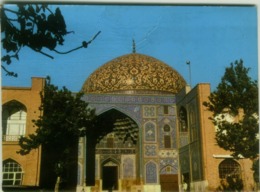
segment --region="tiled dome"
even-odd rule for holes
[[[178,72],[168,65],[159,60],[149,56],[141,54],[133,53],[118,57],[106,63],[99,68],[90,75],[87,79],[83,85],[82,90],[85,93],[128,93],[132,92],[139,93],[168,93],[172,94],[178,93],[186,84],[186,83],[182,76]]]

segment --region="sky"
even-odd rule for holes
[[[8,69],[19,74],[17,78],[6,76],[2,71],[2,86],[20,86],[27,87],[31,86],[31,77],[42,77],[51,76],[52,83],[60,87],[64,86],[74,92],[78,92],[89,75],[95,71],[98,67],[115,58],[132,52],[132,41],[135,40],[137,53],[144,54],[157,58],[177,70],[192,87],[199,83],[211,83],[211,90],[215,90],[225,72],[225,68],[237,60],[243,59],[245,67],[250,68],[249,74],[253,79],[257,80],[258,76],[258,57],[257,20],[257,6],[209,6],[199,5],[195,6],[189,5],[182,6],[178,5],[125,5],[90,4],[86,5],[49,5],[52,10],[59,6],[66,22],[68,31],[75,31],[65,36],[64,46],[56,48],[61,51],[67,51],[80,45],[84,41],[89,41],[98,31],[102,31],[93,42],[85,49],[80,49],[76,51],[65,55],[61,55],[45,50],[48,54],[52,55],[55,59],[50,58],[26,48],[22,49],[19,54],[20,60],[12,62]],[[190,76],[189,73],[189,67],[185,62],[190,61]]]

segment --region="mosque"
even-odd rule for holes
[[[251,161],[247,159],[233,159],[229,152],[218,147],[215,140],[215,128],[209,119],[212,114],[201,104],[207,100],[210,93],[210,83],[201,83],[192,88],[188,85],[183,77],[174,69],[167,64],[151,56],[136,53],[134,48],[132,53],[120,56],[109,61],[100,67],[88,77],[82,86],[82,90],[85,94],[83,100],[89,103],[90,107],[95,108],[98,121],[99,122],[95,128],[96,142],[92,143],[91,136],[79,139],[78,158],[77,185],[74,190],[78,192],[84,191],[151,192],[196,191],[216,191],[220,184],[228,176],[242,179],[244,191],[252,191],[254,184]],[[15,153],[19,147],[17,142],[20,135],[27,135],[36,130],[31,121],[39,116],[40,98],[39,94],[44,86],[45,78],[32,78],[32,87],[2,87],[3,107],[2,122],[3,134],[3,185],[11,185],[38,186],[40,179],[40,171],[41,157],[41,149],[36,150],[25,157]],[[93,173],[95,176],[94,181],[86,181],[87,175]],[[92,166],[88,166],[88,161],[93,161]],[[92,182],[92,186],[87,185]],[[91,159],[92,154],[95,158]]]

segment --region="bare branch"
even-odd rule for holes
[[[5,71],[7,76],[19,77],[18,76],[18,74],[10,71],[6,69],[2,64],[1,66],[4,71]]]
[[[53,51],[59,54],[67,54],[76,50],[83,48],[87,48],[88,45],[102,32],[100,30],[91,40],[87,42],[85,41],[83,41],[81,46],[78,47],[71,50],[65,52],[61,52],[57,50],[54,49]]]

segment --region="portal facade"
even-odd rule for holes
[[[91,107],[96,109],[96,114],[99,120],[107,123],[103,123],[101,127],[97,127],[100,131],[100,138],[96,145],[95,158],[95,186],[90,190],[139,191],[160,191],[163,189],[170,191],[174,191],[178,190],[178,161],[177,122],[176,99],[175,94],[181,90],[186,84],[183,78],[173,69],[166,64],[152,57],[136,53],[132,53],[117,58],[105,64],[94,72],[85,82],[82,89],[85,93],[84,99]],[[81,186],[84,185],[84,170],[79,176],[79,191]],[[79,161],[79,169],[87,165],[82,155]],[[80,154],[84,154],[85,142],[83,138],[79,145],[81,150]]]
[[[118,117],[114,123],[112,131],[100,139],[96,146],[96,159],[95,168],[96,184],[95,188],[99,190],[109,190],[110,188],[119,191],[133,191],[145,184],[151,189],[159,191],[161,187],[169,187],[169,180],[174,179],[170,183],[172,189],[178,190],[178,161],[177,138],[176,115],[175,97],[171,96],[161,96],[153,97],[145,95],[140,96],[118,95],[87,95],[84,99],[92,105],[96,110],[97,115],[104,115],[109,119],[116,115]],[[81,140],[80,147],[80,154],[84,154],[84,139]],[[79,167],[84,167],[84,156],[80,156]],[[84,182],[84,175],[81,171],[79,182]]]

